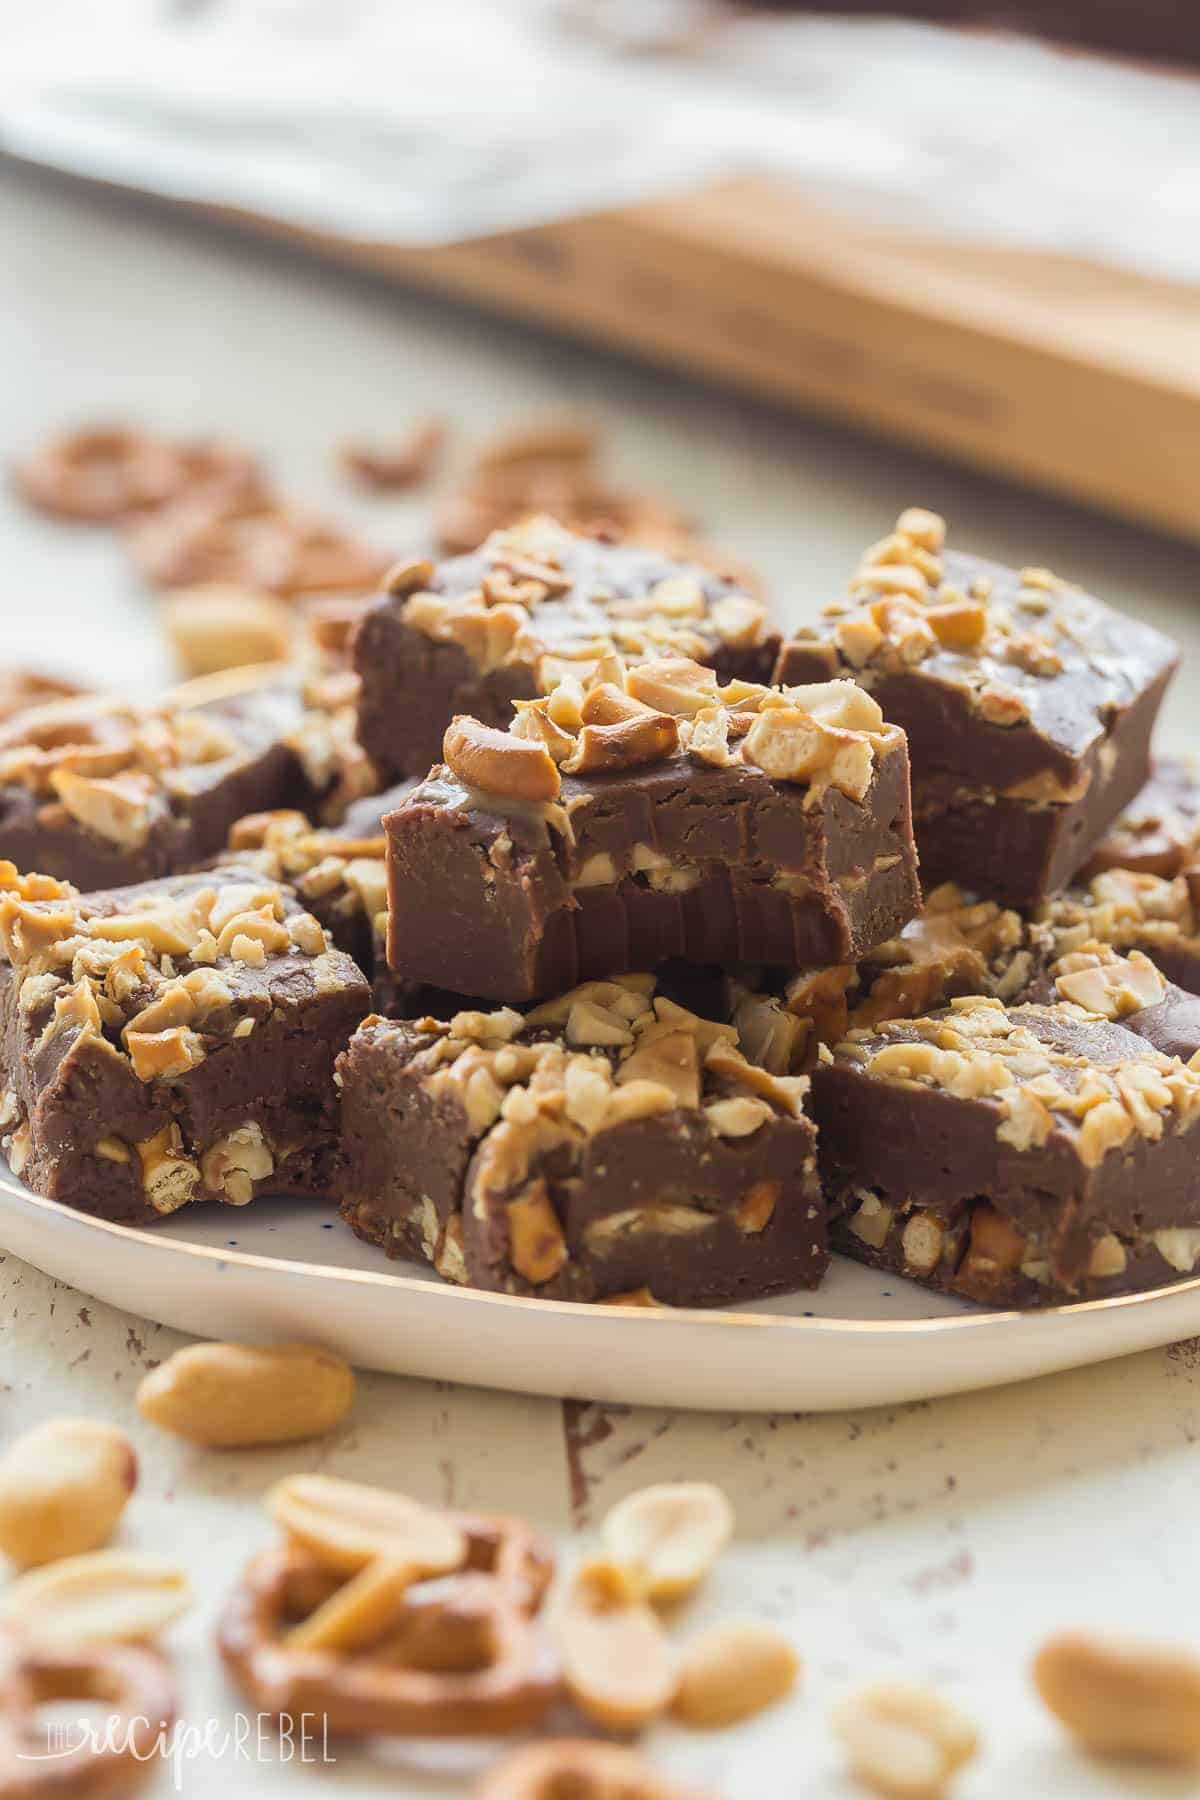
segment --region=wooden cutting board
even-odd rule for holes
[[[472,301],[814,412],[829,414],[1200,543],[1200,286],[1167,284],[1063,256],[937,242],[864,228],[817,209],[788,188],[742,179],[683,197],[420,251],[310,232],[264,215],[181,202],[182,208],[319,252],[323,257],[453,292]]]
[[[787,403],[830,414],[1192,539],[1200,540],[1200,288],[1162,283],[1060,256],[935,243],[873,231],[816,210],[791,190],[741,180],[681,198],[425,251],[313,237],[260,218],[252,223],[356,264],[418,281]]]

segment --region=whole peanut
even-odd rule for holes
[[[284,1443],[319,1436],[333,1429],[346,1415],[354,1401],[355,1374],[341,1358],[319,1348],[295,1344],[264,1348],[218,1342],[196,1344],[178,1352],[144,1378],[137,1391],[137,1407],[146,1420],[195,1444],[219,1449]]]
[[[1078,1631],[1059,1633],[1041,1646],[1033,1665],[1033,1680],[1042,1700],[1070,1733],[1095,1755],[1151,1757],[1165,1761],[1194,1761],[1200,1757],[1200,1658],[1186,1648],[1115,1639]]]
[[[791,1643],[777,1628],[762,1620],[733,1621],[710,1628],[684,1650],[674,1707],[675,1715],[688,1724],[704,1728],[720,1728],[733,1725],[784,1698],[795,1687],[802,1665]]]
[[[0,1458],[0,1549],[20,1568],[30,1567],[93,1550],[107,1543],[137,1483],[137,1457],[129,1440],[117,1427],[93,1420],[64,1418],[45,1421],[12,1442]]]

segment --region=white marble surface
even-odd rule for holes
[[[180,1447],[139,1424],[131,1403],[138,1376],[181,1341],[0,1257],[0,1440],[56,1412],[109,1417],[132,1430],[143,1471],[120,1541],[175,1552],[189,1567],[201,1598],[174,1635],[188,1724],[229,1723],[238,1706],[211,1650],[212,1617],[246,1554],[269,1535],[256,1499],[274,1477],[300,1466],[395,1485],[461,1506],[526,1512],[576,1555],[612,1499],[650,1480],[705,1476],[724,1483],[738,1508],[738,1541],[704,1596],[679,1621],[681,1635],[729,1612],[763,1613],[788,1627],[807,1663],[797,1701],[719,1737],[660,1730],[648,1745],[660,1764],[737,1800],[850,1795],[825,1720],[831,1698],[866,1675],[903,1674],[937,1682],[975,1714],[986,1746],[958,1790],[968,1800],[1192,1793],[1188,1778],[1090,1765],[1065,1747],[1030,1695],[1029,1652],[1047,1631],[1073,1621],[1199,1641],[1200,1562],[1192,1511],[1200,1454],[1200,1342],[982,1395],[848,1417],[687,1416],[525,1399],[367,1375],[349,1424],[316,1448],[217,1456]],[[143,215],[130,207],[0,172],[0,452],[7,457],[56,422],[112,413],[186,430],[223,429],[260,446],[301,493],[340,502],[328,450],[347,430],[370,432],[441,407],[477,431],[548,404],[586,406],[610,422],[619,465],[686,496],[720,539],[763,563],[778,585],[820,597],[902,504],[918,500],[950,513],[957,534],[984,550],[1056,565],[1200,645],[1196,553],[816,424],[794,421],[459,312]],[[31,656],[78,674],[124,672],[131,686],[167,675],[150,603],[135,592],[109,539],[31,519],[0,497],[5,656]],[[310,1791],[314,1770],[285,1766],[268,1744],[261,1760],[228,1748],[219,1775],[208,1752],[179,1764],[178,1792],[236,1799]],[[456,1772],[339,1752],[322,1792],[450,1797],[466,1791]],[[360,510],[397,549],[420,542],[422,504]],[[1167,718],[1174,741],[1185,742],[1197,695],[1194,678],[1177,686]],[[154,1800],[173,1792],[173,1770],[161,1770]]]

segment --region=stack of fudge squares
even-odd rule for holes
[[[0,734],[0,1127],[9,1164],[34,1190],[109,1219],[145,1224],[204,1198],[241,1206],[271,1192],[313,1195],[384,1252],[430,1264],[444,1279],[518,1296],[649,1305],[721,1304],[819,1284],[831,1249],[982,1305],[1035,1306],[1153,1287],[1200,1267],[1200,770],[1149,756],[1155,717],[1179,656],[1170,640],[1041,568],[1009,569],[948,548],[941,518],[913,508],[863,558],[844,595],[786,641],[763,603],[712,571],[535,518],[494,534],[471,555],[395,568],[323,698],[279,675],[221,701],[138,710],[80,698],[19,713]]]

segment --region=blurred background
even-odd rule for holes
[[[1018,563],[1047,563],[1188,637],[1200,530],[1200,12],[1175,0],[1093,0],[827,8],[674,0],[49,0],[0,10],[0,351],[6,459],[24,462],[53,434],[96,425],[221,444],[258,459],[279,516],[185,514],[72,530],[24,484],[4,497],[7,659],[145,690],[215,655],[160,629],[171,615],[146,597],[217,580],[267,595],[259,644],[288,632],[293,603],[321,589],[279,573],[279,538],[300,528],[330,549],[331,592],[362,592],[392,555],[466,547],[512,512],[538,506],[713,554],[762,584],[791,623],[839,590],[861,550],[910,502],[944,511],[959,544]],[[1186,680],[1172,701],[1177,737],[1191,711]]]

